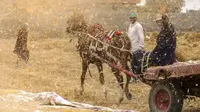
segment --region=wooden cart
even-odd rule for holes
[[[141,81],[151,86],[151,89],[149,95],[149,104],[150,112],[180,112],[182,111],[183,101],[185,99],[189,97],[187,96],[193,96],[200,97],[200,63],[187,63],[183,62],[181,63],[176,63],[172,65],[149,68],[148,68],[141,78]]]

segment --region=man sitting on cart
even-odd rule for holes
[[[152,52],[147,52],[143,50],[140,50],[133,53],[132,62],[132,69],[135,74],[142,74],[143,71],[150,66],[163,66],[172,64],[177,61],[176,60],[175,52],[176,48],[176,34],[175,30],[173,26],[169,20],[168,16],[165,14],[158,14],[156,19],[156,23],[157,23],[161,30],[157,38],[156,42],[156,46],[153,50]]]
[[[153,51],[151,53],[151,65],[154,66],[161,66],[173,64],[175,61],[176,63],[175,49],[176,51],[176,34],[175,30],[173,26],[169,21],[169,19],[167,15],[165,14],[161,15],[160,13],[157,17],[156,21],[157,25],[161,28],[161,30],[157,38],[157,44]]]

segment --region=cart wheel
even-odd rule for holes
[[[153,85],[151,90],[149,94],[149,104],[150,112],[181,112],[183,104],[183,98],[180,89],[176,87],[175,86],[174,84],[167,82],[158,82]]]

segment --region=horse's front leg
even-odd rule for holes
[[[131,75],[130,77],[127,73],[126,75],[126,79],[127,78],[124,90],[126,96],[128,100],[131,100],[132,99],[132,95],[129,90],[129,84],[131,79]],[[129,71],[130,71],[130,69],[128,65],[128,60],[127,59],[129,58],[125,58],[121,61],[120,62],[121,64],[123,68],[124,68]]]
[[[131,100],[132,99],[132,95],[129,90],[129,83],[131,79],[131,77],[127,75],[127,77],[126,75],[127,79],[124,91],[125,91],[126,96],[128,100]]]
[[[88,68],[88,64],[86,60],[83,59],[82,62],[82,70],[81,81],[81,85],[80,94],[82,95],[84,91],[84,84],[86,73]]]
[[[112,68],[112,71],[116,78],[118,82],[118,83],[120,86],[121,87],[119,100],[118,103],[121,103],[123,101],[124,97],[124,92],[123,87],[124,89],[123,84],[123,77],[120,73],[120,71],[114,68]]]
[[[107,99],[107,90],[104,84],[105,84],[104,76],[103,71],[103,66],[101,62],[97,63],[96,62],[97,69],[98,67],[99,74],[99,78],[100,82],[102,85],[105,97],[106,101]]]
[[[132,99],[132,95],[129,90],[129,84],[131,79],[131,75],[130,77],[127,73],[126,75],[127,81],[126,82],[125,89],[124,89],[127,99],[130,100]],[[128,69],[130,72],[130,69],[126,63],[124,67],[126,68],[127,71]]]

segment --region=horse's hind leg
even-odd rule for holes
[[[112,71],[116,78],[121,88],[120,94],[119,103],[121,103],[123,101],[124,97],[124,92],[123,87],[124,89],[123,84],[123,77],[120,73],[119,70],[118,70],[114,68],[112,68]]]
[[[87,61],[83,60],[82,63],[82,69],[81,82],[81,87],[80,94],[82,95],[84,91],[84,84],[86,73],[88,68],[88,64]]]
[[[104,84],[105,84],[104,76],[103,71],[103,67],[102,63],[97,63],[96,65],[98,69],[99,73],[99,78],[101,85],[102,83],[104,94],[107,101],[107,90]]]
[[[126,74],[127,81],[126,82],[125,89],[124,89],[127,99],[130,100],[132,99],[132,95],[129,90],[129,83],[131,79],[131,76],[130,76]],[[129,70],[131,69],[127,66],[129,65],[126,65],[126,69]]]

